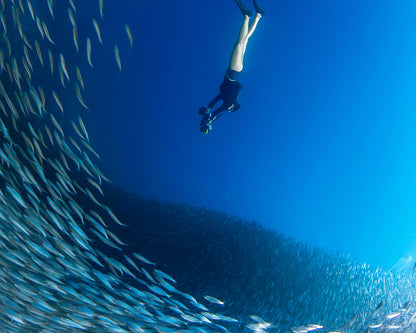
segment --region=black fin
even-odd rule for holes
[[[262,16],[264,16],[266,13],[258,4],[256,0],[253,0],[254,8],[255,6],[256,13],[258,13]]]
[[[241,1],[242,0],[235,0],[236,3],[240,9],[243,14],[248,16],[250,17],[252,16],[252,12],[246,7],[244,5]]]

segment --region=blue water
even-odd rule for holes
[[[301,241],[355,257],[361,262],[390,268],[402,257],[415,256],[416,180],[416,66],[415,3],[409,0],[398,3],[389,1],[280,1],[258,0],[267,12],[248,44],[241,81],[244,86],[239,99],[242,108],[236,113],[226,114],[214,124],[213,130],[206,136],[199,132],[199,107],[207,104],[218,92],[243,17],[233,0],[166,1],[153,1],[106,1],[102,34],[119,45],[123,69],[119,74],[113,54],[113,43],[104,41],[103,50],[96,52],[99,40],[93,39],[93,61],[96,69],[85,76],[87,89],[84,96],[92,111],[84,117],[93,144],[102,157],[101,167],[113,183],[147,198],[204,206],[260,223]],[[135,38],[131,52],[123,23],[129,24]],[[94,33],[91,22],[86,20],[85,25]],[[249,0],[245,0],[246,5],[253,8]]]
[[[272,4],[262,3],[267,13],[249,44],[242,81],[241,110],[218,119],[209,135],[200,134],[198,108],[217,94],[242,17],[232,0],[213,17],[213,3],[193,5],[189,3],[149,4],[104,0],[104,18],[95,2],[55,2],[33,1],[4,3],[0,26],[5,32],[0,38],[0,194],[0,295],[0,330],[9,332],[46,330],[56,332],[79,330],[114,331],[233,331],[305,332],[320,329],[327,331],[414,330],[414,270],[412,220],[413,144],[411,93],[411,42],[405,37],[412,18],[410,9],[384,6],[368,11],[362,7],[342,8],[317,2],[314,7],[273,8]],[[131,51],[124,24],[129,23],[135,37]],[[118,71],[113,50],[120,51],[123,72]],[[100,26],[104,43],[101,47],[92,23]],[[72,29],[78,27],[79,53],[75,48]],[[89,143],[103,156],[98,162]],[[87,62],[86,51],[92,45],[92,53]],[[399,79],[399,66],[406,64]],[[101,169],[112,182],[108,185]],[[393,267],[390,271],[373,266]]]

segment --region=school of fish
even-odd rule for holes
[[[139,254],[125,255],[123,261],[115,259],[94,248],[93,243],[99,241],[110,248],[122,252],[124,245],[115,234],[108,229],[104,220],[110,218],[116,223],[123,225],[108,206],[101,204],[102,183],[107,180],[93,161],[100,157],[89,144],[89,136],[82,118],[82,111],[89,109],[82,96],[85,87],[82,73],[83,63],[67,62],[75,56],[62,46],[62,42],[54,39],[58,17],[66,17],[72,29],[73,53],[85,52],[85,62],[94,67],[92,48],[95,44],[92,36],[82,43],[78,40],[81,35],[77,23],[77,11],[85,2],[72,0],[1,0],[0,17],[2,33],[0,44],[0,239],[0,332],[186,332],[227,331],[221,324],[235,320],[209,312],[206,304],[219,301],[210,296],[200,302],[191,296],[176,289],[174,279],[156,268],[155,264]],[[97,4],[96,17],[91,19],[99,44],[103,43],[100,27],[104,22],[104,2],[100,0]],[[115,63],[121,71],[120,49],[114,44]],[[124,281],[127,275],[142,286],[136,289]],[[125,24],[125,29],[130,48],[133,44],[131,29]],[[79,107],[74,107],[74,100],[79,102]]]
[[[156,264],[137,252],[132,255],[124,254],[125,245],[114,232],[110,231],[105,221],[109,219],[120,226],[124,225],[107,205],[102,203],[102,184],[108,181],[94,162],[100,157],[89,143],[89,136],[81,114],[90,109],[81,94],[86,88],[81,69],[87,64],[94,69],[93,46],[102,44],[105,38],[99,27],[104,25],[105,0],[99,0],[90,22],[96,34],[81,41],[77,23],[77,12],[86,1],[64,0],[0,0],[0,17],[2,33],[0,40],[0,303],[0,332],[221,332],[236,331],[237,319],[209,310],[226,308],[227,300],[205,295],[198,300],[192,296],[177,289],[175,279],[157,268]],[[377,332],[411,332],[415,327],[416,307],[405,277],[397,280],[398,289],[377,290],[389,303],[380,302],[374,310],[364,309],[337,331],[344,332],[360,329]],[[66,18],[75,54],[83,54],[81,63],[74,63],[73,56],[54,36],[57,16]],[[244,330],[253,332],[280,331],[279,323],[266,321],[254,314],[249,317]],[[329,323],[320,323],[318,316],[315,322],[291,327],[293,332],[298,333],[327,329]],[[95,241],[123,254],[122,261],[97,249]],[[122,71],[119,45],[114,43],[115,66]],[[133,35],[127,23],[125,29],[129,47],[133,47]],[[135,281],[134,286],[126,281],[126,276]],[[408,303],[399,302],[404,297],[408,297]],[[409,293],[402,294],[404,284]],[[401,297],[396,298],[397,290],[401,290]]]
[[[151,200],[146,200],[108,184],[104,184],[105,194],[104,203],[111,205],[123,221],[127,221],[129,228],[117,231],[117,235],[132,245],[129,250],[141,253],[162,265],[163,270],[176,278],[178,288],[186,291],[201,300],[206,295],[213,295],[221,301],[212,304],[224,314],[238,320],[228,329],[233,332],[307,332],[311,331],[332,332],[382,332],[394,329],[399,332],[411,332],[415,330],[415,269],[413,257],[408,256],[389,270],[360,263],[347,256],[333,255],[324,250],[300,243],[263,226],[208,209],[189,206],[177,203],[163,203]]]

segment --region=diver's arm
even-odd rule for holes
[[[211,118],[210,116],[211,121],[213,121],[219,117],[222,112],[226,110],[227,109],[223,106],[225,105],[221,105],[220,107],[213,112],[211,114]]]
[[[208,104],[208,108],[211,109],[215,106],[215,105],[221,98],[221,94],[218,95]]]

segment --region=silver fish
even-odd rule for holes
[[[99,9],[101,18],[103,18],[103,9],[104,5],[103,0],[99,0]]]
[[[43,67],[44,64],[41,50],[41,49],[38,42],[37,41],[36,39],[35,41],[35,46],[38,57]]]
[[[52,91],[52,94],[56,102],[56,103],[60,109],[62,113],[64,113],[64,109],[62,103],[59,98],[56,92],[54,91]]]
[[[126,32],[129,40],[130,46],[131,49],[133,45],[133,38],[131,30],[129,26],[129,25],[126,24],[125,27]]]
[[[87,58],[88,62],[91,67],[94,67],[91,61],[91,42],[89,38],[87,38]]]
[[[75,87],[76,95],[80,104],[88,110],[89,109],[88,107],[83,100],[80,89],[77,83],[75,83]]]
[[[73,28],[73,41],[77,52],[79,52],[78,35],[77,27],[75,25]]]
[[[98,24],[96,20],[94,19],[92,19],[93,25],[95,30],[100,43],[100,44],[104,43],[102,41],[101,32]]]
[[[63,72],[68,81],[70,81],[69,74],[66,68],[65,60],[63,55],[61,53],[60,55],[60,64]]]
[[[47,0],[48,8],[51,15],[54,20],[53,2],[53,0]]]
[[[120,57],[119,50],[117,45],[114,46],[114,51],[115,57],[119,70],[120,72],[122,68],[121,66],[121,62]]]

